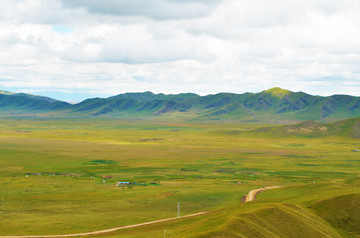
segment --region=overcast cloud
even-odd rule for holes
[[[201,94],[224,92],[256,92],[277,86],[294,91],[304,91],[317,95],[348,94],[360,96],[360,2],[356,0],[275,0],[271,1],[261,0],[244,1],[232,0],[102,0],[1,0],[0,8],[0,89],[29,92],[72,101],[94,96],[108,96],[131,91],[148,91],[168,93],[193,92]]]

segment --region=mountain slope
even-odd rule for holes
[[[274,88],[258,93],[246,93],[242,94],[226,93],[220,93],[212,95],[202,96],[190,93],[186,94],[169,95],[161,94],[154,94],[150,92],[138,93],[126,93],[104,99],[97,98],[88,99],[71,107],[71,113],[80,113],[81,115],[98,116],[120,116],[135,117],[139,116],[156,117],[162,116],[171,117],[173,114],[177,116],[185,116],[192,120],[227,120],[250,121],[304,120],[332,120],[345,119],[353,117],[360,116],[360,98],[346,95],[336,95],[328,97],[314,96],[301,92],[293,92],[279,88]]]
[[[314,96],[301,92],[293,92],[279,88],[273,88],[257,93],[246,93],[242,94],[228,93],[220,93],[212,95],[201,96],[192,93],[174,94],[155,94],[151,92],[137,93],[129,93],[121,94],[107,98],[95,98],[87,99],[77,104],[73,105],[50,98],[25,94],[16,94],[4,91],[0,91],[0,110],[6,110],[31,111],[34,113],[41,111],[54,111],[58,115],[70,116],[103,117],[138,118],[181,118],[185,120],[199,121],[210,120],[243,121],[257,121],[264,122],[287,121],[300,121],[311,120],[332,121],[351,118],[360,116],[360,97],[344,95],[335,95],[328,97]]]
[[[70,104],[65,102],[60,101],[47,97],[33,95],[29,94],[21,93],[13,93],[5,91],[0,91],[0,110],[5,112],[32,113],[37,113],[41,112],[57,110],[66,108],[70,106]]]

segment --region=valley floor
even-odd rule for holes
[[[27,236],[42,234],[73,234],[143,223],[177,216],[177,203],[181,203],[181,214],[184,218],[124,230],[120,230],[97,236],[114,237],[150,237],[163,237],[164,230],[175,237],[291,237],[302,229],[306,237],[359,237],[359,228],[360,161],[357,153],[350,151],[360,146],[359,140],[339,136],[319,137],[276,137],[267,133],[257,134],[246,133],[252,129],[266,127],[270,125],[225,123],[175,123],[139,121],[103,120],[18,120],[3,119],[0,123],[0,197],[3,201],[0,213],[0,236],[22,235]],[[277,185],[282,187],[260,192],[252,203],[240,204],[242,198],[249,190]],[[193,217],[185,216],[209,210],[213,212]],[[116,187],[116,182],[130,182],[126,187]],[[289,230],[292,225],[301,228]],[[280,226],[276,220],[285,224]]]

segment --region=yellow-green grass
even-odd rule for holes
[[[137,228],[122,230],[97,237],[163,237],[164,230],[170,235],[167,237],[359,237],[358,227],[360,207],[358,205],[360,192],[359,188],[355,189],[343,188],[339,183],[329,183],[327,184],[316,184],[298,185],[298,189],[286,187],[262,192],[257,201],[244,204],[240,204],[215,211],[200,217],[188,218]],[[295,202],[288,197],[297,197],[299,193],[300,201]],[[279,197],[283,197],[283,201],[278,201]],[[318,200],[318,197],[323,197],[323,199]],[[308,192],[311,196],[306,196]],[[274,200],[270,197],[276,197]]]
[[[149,230],[163,234],[163,227],[169,226],[169,232],[181,237],[202,236],[224,232],[223,228],[235,224],[238,219],[249,219],[243,214],[254,212],[266,217],[267,209],[274,209],[281,215],[286,207],[282,203],[296,204],[303,209],[313,202],[353,192],[359,189],[360,166],[359,155],[349,150],[359,147],[359,141],[341,137],[317,138],[274,138],[245,135],[237,132],[269,125],[253,124],[225,124],[217,123],[191,124],[139,121],[91,120],[75,120],[58,120],[48,121],[32,120],[6,120],[0,122],[0,199],[4,197],[4,205],[0,213],[0,235],[62,234],[97,230],[176,216],[177,203],[181,202],[181,215],[189,214],[207,210],[220,210],[206,215],[133,229],[109,235],[113,236],[146,237]],[[284,188],[264,192],[258,195],[259,200],[252,204],[239,204],[248,190],[270,185],[280,185]],[[137,184],[125,189],[115,187],[116,181],[129,181]],[[327,223],[319,226],[323,229],[331,226]]]
[[[98,236],[96,237],[163,237],[164,229],[168,236],[166,237],[360,237],[358,229],[360,207],[358,205],[360,192],[359,188],[355,189],[345,188],[340,183],[328,183],[326,184],[311,184],[295,186],[296,188],[285,187],[274,190],[269,190],[265,191],[259,195],[259,199],[254,202],[244,204],[240,204],[215,211],[200,217],[186,218],[168,222],[124,230]],[[288,197],[295,197],[300,196],[300,201],[294,201]],[[283,197],[283,201],[278,201],[279,197]],[[308,192],[310,196],[306,196]],[[324,199],[317,199],[321,197]]]

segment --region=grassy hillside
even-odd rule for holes
[[[310,207],[315,210],[318,215],[326,221],[340,233],[344,236],[353,237],[360,237],[360,193],[353,193],[349,194],[338,196],[332,198],[319,201],[315,202]]]
[[[312,121],[307,121],[292,125],[279,126],[273,127],[268,127],[257,129],[249,133],[261,134],[270,136],[285,137],[293,136],[310,137],[338,136],[342,136],[354,138],[360,138],[360,117],[328,123],[323,123]]]
[[[255,202],[246,203],[215,211],[200,217],[179,219],[179,220],[134,229],[124,230],[102,235],[101,237],[145,237],[149,236],[149,230],[152,237],[162,237],[164,230],[168,232],[168,237],[194,237],[198,238],[213,237],[304,237],[360,237],[360,232],[358,228],[359,208],[358,204],[360,192],[359,187],[355,189],[345,188],[341,188],[339,184],[334,183],[330,184],[316,184],[300,186],[280,188],[279,190],[269,190],[260,194]]]

